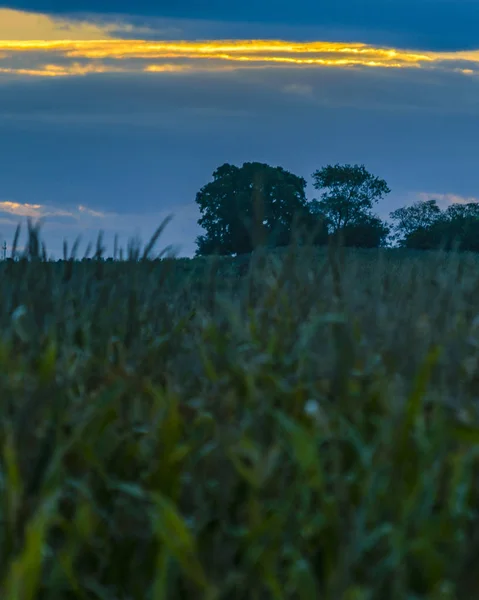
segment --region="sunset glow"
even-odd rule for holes
[[[146,28],[138,29],[127,23],[94,23],[60,20],[45,16],[0,9],[0,74],[43,77],[87,75],[93,73],[156,73],[178,71],[193,71],[231,69],[288,67],[323,68],[437,69],[459,72],[465,75],[475,75],[479,70],[479,51],[449,52],[420,52],[410,49],[374,46],[362,43],[317,41],[300,42],[256,39],[246,40],[172,41],[137,39],[124,39],[125,32],[132,34],[150,31]],[[26,31],[32,36],[28,39],[18,33]]]

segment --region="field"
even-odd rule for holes
[[[305,247],[236,258],[44,262],[33,256],[0,263],[0,416],[0,597],[10,600],[45,599],[204,599],[446,600],[479,598],[479,430],[476,400],[479,394],[479,258],[470,254],[380,251],[320,250]]]

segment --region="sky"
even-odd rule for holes
[[[260,3],[249,0],[184,0],[180,3],[143,0],[35,0],[15,2],[0,3],[0,240],[10,245],[16,225],[29,217],[42,220],[42,232],[50,255],[60,257],[64,238],[70,243],[81,234],[80,252],[102,229],[109,252],[116,233],[123,247],[134,236],[146,242],[159,224],[170,214],[174,217],[160,239],[158,250],[170,244],[179,256],[192,256],[200,230],[195,195],[221,164],[258,161],[285,168],[306,178],[308,199],[318,196],[310,184],[312,172],[330,163],[362,164],[389,183],[392,193],[375,208],[383,219],[394,209],[422,199],[436,198],[443,208],[452,202],[475,201],[479,196],[479,27],[479,0],[264,0]]]

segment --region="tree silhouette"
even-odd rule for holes
[[[442,211],[437,204],[435,199],[421,202],[417,202],[411,206],[398,209],[390,214],[391,218],[396,221],[394,228],[395,233],[400,245],[406,248],[428,250],[442,248],[446,250],[456,249],[458,250],[479,251],[479,204],[475,202],[466,204],[455,203],[449,206],[446,210]]]
[[[325,166],[313,174],[314,188],[323,192],[320,200],[313,200],[310,204],[311,214],[321,215],[327,224],[330,238],[339,241],[346,246],[368,248],[384,246],[390,229],[388,225],[372,213],[373,205],[385,196],[390,190],[385,181],[369,173],[363,165],[337,165]]]
[[[221,254],[219,255],[246,254],[261,245],[274,246],[287,245],[291,240],[293,222],[296,216],[299,222],[309,226],[311,222],[305,195],[306,180],[279,167],[272,167],[266,164],[251,161],[239,167],[225,163],[213,173],[213,180],[200,189],[195,199],[202,214],[198,222],[207,232],[196,239],[197,246],[196,255]]]
[[[343,244],[348,247],[367,248],[376,248],[385,246],[391,228],[378,217],[373,215],[365,215],[364,217],[358,218],[352,223],[342,228],[336,235],[340,234],[340,238]]]
[[[430,232],[432,226],[443,218],[443,214],[435,199],[424,201],[419,201],[408,207],[402,207],[390,213],[390,217],[395,223],[393,226],[393,237],[402,247],[411,247],[411,243],[416,247],[429,247],[432,242]]]
[[[313,173],[314,189],[322,191],[321,199],[313,201],[312,210],[317,213],[322,213],[328,220],[331,232],[335,233],[351,225],[360,223],[364,224],[372,216],[371,212],[374,204],[391,191],[385,181],[369,173],[363,165],[341,165],[337,164],[327,166]]]

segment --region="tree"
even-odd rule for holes
[[[465,226],[463,230],[459,248],[461,250],[475,252],[479,252],[479,219],[477,218],[468,217],[466,220]]]
[[[408,207],[402,207],[390,213],[390,218],[397,223],[393,226],[394,239],[399,242],[399,246],[411,247],[411,243],[418,244],[422,247],[428,247],[432,242],[430,232],[432,225],[439,222],[443,218],[443,214],[435,199],[425,201],[419,201]]]
[[[379,217],[372,215],[366,215],[360,219],[357,219],[352,223],[345,226],[338,232],[342,237],[342,242],[346,247],[367,248],[377,248],[385,246],[390,230],[389,226],[382,221]]]
[[[438,206],[436,200],[417,202],[411,206],[398,209],[389,215],[397,223],[394,227],[395,234],[401,246],[412,249],[421,249],[425,250],[442,248],[448,250],[455,248],[459,250],[479,251],[479,203],[462,204],[458,203],[453,204],[443,211]]]
[[[466,204],[458,203],[454,203],[449,206],[444,212],[444,216],[447,220],[452,221],[458,219],[466,219],[468,218],[479,219],[479,202],[471,202]]]
[[[225,163],[213,173],[213,180],[201,188],[196,197],[201,213],[198,223],[207,232],[196,239],[197,246],[196,255],[220,254],[225,255],[250,253],[255,248],[261,245],[276,246],[290,243],[293,221],[297,215],[299,220],[309,224],[310,218],[305,194],[306,180],[279,167],[272,167],[261,162],[244,163],[241,168]]]
[[[440,220],[427,227],[421,227],[411,232],[401,241],[400,246],[408,249],[421,250],[438,250],[441,246],[445,249],[448,249],[449,245],[449,237],[444,228],[444,222]]]
[[[351,225],[362,223],[363,227],[368,218],[373,218],[371,212],[374,204],[391,192],[385,181],[369,173],[363,165],[338,165],[329,165],[313,173],[314,189],[322,191],[321,200],[313,200],[312,211],[316,213],[322,213],[327,217],[331,233],[337,232]]]
[[[455,247],[459,250],[479,251],[479,203],[475,202],[465,204],[455,203],[449,206],[444,212],[443,225],[444,235],[448,249]]]

